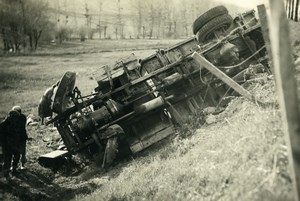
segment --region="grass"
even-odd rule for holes
[[[87,201],[94,200],[250,200],[292,200],[291,183],[287,166],[286,147],[282,131],[279,110],[273,107],[264,109],[242,98],[235,98],[222,114],[216,115],[217,123],[210,125],[205,125],[194,131],[190,137],[183,137],[179,135],[170,143],[144,157],[140,157],[123,167],[119,167],[118,175],[104,182],[99,189],[90,195],[79,195],[76,200],[83,200]],[[266,85],[257,84],[252,90],[265,97],[264,101],[275,100],[273,82],[269,81]],[[192,128],[195,122],[190,122]]]
[[[281,123],[280,114],[276,102],[276,95],[273,80],[269,80],[265,83],[255,83],[247,87],[258,99],[267,102],[274,103],[272,107],[262,108],[242,98],[235,98],[222,114],[216,115],[217,123],[210,125],[198,126],[197,130],[188,130],[193,134],[187,137],[179,135],[173,140],[157,150],[150,151],[144,156],[136,159],[128,164],[122,164],[112,171],[117,174],[109,179],[95,178],[94,182],[102,186],[90,195],[80,195],[74,200],[83,200],[87,201],[94,200],[247,200],[293,200],[293,195],[287,155],[287,149]],[[191,121],[188,128],[196,128],[195,121]]]
[[[8,197],[15,200],[22,200],[22,195],[26,195],[36,200],[55,200],[63,198],[69,200],[197,200],[292,200],[291,180],[289,174],[286,147],[282,130],[279,109],[275,107],[262,108],[240,97],[233,100],[225,111],[215,116],[217,122],[209,125],[200,123],[204,122],[203,116],[192,116],[189,124],[172,139],[167,140],[150,149],[146,150],[132,160],[120,163],[108,172],[104,172],[97,167],[91,166],[85,167],[81,174],[67,176],[61,173],[53,173],[37,164],[37,157],[52,150],[47,140],[57,133],[44,126],[28,126],[29,136],[33,138],[28,144],[28,166],[34,178],[27,180],[21,180],[19,184],[11,185],[19,191],[11,191]],[[14,57],[1,57],[0,64],[0,117],[4,117],[9,109],[16,104],[21,105],[25,114],[37,114],[37,104],[45,89],[57,81],[65,71],[74,71],[78,74],[76,84],[83,93],[90,93],[96,85],[96,80],[91,78],[102,72],[101,67],[125,56],[129,55],[132,51],[106,52],[104,44],[102,48],[88,43],[83,47],[72,45],[56,49],[44,50],[44,55],[30,55]],[[264,83],[253,83],[248,88],[259,100],[275,103],[276,99],[273,80],[268,80]],[[153,53],[154,50],[134,51],[138,58],[143,58]],[[143,43],[139,42],[139,48],[145,47],[149,41]],[[64,54],[72,51],[79,54]],[[115,48],[122,49],[121,43]],[[132,41],[124,41],[125,44]],[[84,54],[90,51],[93,53]]]
[[[53,84],[67,71],[72,71],[76,72],[77,76],[76,84],[84,95],[88,94],[98,85],[94,77],[103,72],[102,66],[109,64],[113,65],[115,61],[121,58],[126,57],[134,52],[138,58],[143,58],[155,53],[155,50],[146,50],[132,51],[122,50],[122,40],[118,44],[114,43],[114,48],[118,48],[117,52],[106,51],[102,46],[92,45],[89,41],[81,46],[75,44],[72,48],[67,49],[67,53],[73,54],[64,54],[64,47],[59,47],[56,49],[45,49],[40,53],[34,53],[25,55],[5,55],[1,57],[0,62],[0,120],[4,118],[12,106],[17,105],[21,105],[23,113],[26,115],[32,114],[35,119],[37,116],[37,109],[38,103],[45,90]],[[48,153],[53,150],[52,140],[58,133],[50,127],[38,125],[34,126],[27,126],[27,131],[30,139],[27,144],[27,170],[21,174],[21,178],[13,178],[12,182],[5,186],[0,180],[0,197],[4,200],[52,200],[71,199],[78,194],[84,194],[92,192],[98,187],[92,180],[88,181],[80,176],[76,175],[77,167],[69,174],[65,172],[53,172],[40,166],[37,160],[39,156]],[[149,42],[144,42],[139,41],[139,49],[148,49]],[[86,162],[81,162],[78,168],[80,169],[86,166]],[[88,170],[88,174],[92,178],[94,174]],[[153,41],[154,46],[157,41]],[[162,47],[158,44],[157,48]],[[93,50],[97,47],[97,51]],[[75,172],[75,176],[71,175]],[[167,44],[171,41],[165,42]],[[86,54],[90,51],[92,53]]]
[[[46,56],[61,56],[68,55],[75,56],[79,54],[89,54],[94,53],[113,52],[128,51],[145,50],[160,49],[169,47],[172,45],[182,41],[182,39],[168,39],[170,40],[164,39],[165,40],[157,39],[152,39],[136,40],[132,39],[116,40],[99,40],[96,39],[92,40],[88,40],[84,42],[80,42],[79,40],[75,40],[67,41],[60,45],[55,43],[47,44],[43,44],[38,47],[37,51],[33,52],[23,52],[19,55],[31,56],[29,55]],[[1,52],[0,52],[0,56],[10,56]]]
[[[102,66],[110,64],[113,65],[116,60],[126,57],[133,53],[140,59],[155,53],[155,51],[149,48],[156,46],[161,48],[161,44],[173,44],[178,41],[169,41],[161,42],[154,40],[146,41],[130,42],[132,46],[138,44],[139,49],[150,49],[148,50],[141,50],[129,51],[121,47],[127,47],[129,42],[125,40],[123,41],[111,41],[111,44],[106,41],[103,41],[106,45],[101,48],[101,41],[88,41],[81,46],[75,43],[71,47],[67,44],[56,49],[45,49],[40,51],[36,54],[15,57],[11,56],[7,56],[1,57],[0,66],[0,90],[1,94],[0,99],[0,118],[2,118],[7,114],[7,110],[16,104],[23,106],[25,113],[32,113],[37,116],[36,108],[41,97],[46,89],[57,82],[66,71],[72,71],[77,73],[76,84],[84,94],[89,94],[97,85],[97,81],[92,79],[103,72]],[[104,52],[105,48],[114,48],[120,50],[117,52]],[[73,54],[64,54],[64,52],[73,52]],[[92,52],[88,54],[83,54],[83,52]],[[39,55],[41,52],[44,56]],[[95,53],[94,49],[98,49]]]

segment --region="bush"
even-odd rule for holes
[[[63,27],[59,29],[56,34],[56,38],[58,39],[60,45],[63,41],[68,40],[69,34],[69,30],[65,27]]]
[[[85,27],[80,27],[79,29],[79,33],[80,41],[84,42],[86,38],[86,31]]]

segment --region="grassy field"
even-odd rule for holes
[[[168,40],[164,41],[158,40],[135,41],[131,40],[115,41],[103,41],[95,40],[83,43],[77,42],[70,42],[58,47],[54,45],[43,47],[33,54],[17,56],[8,55],[0,57],[0,88],[1,92],[0,101],[0,117],[4,117],[8,109],[17,104],[22,105],[26,113],[32,113],[36,115],[36,111],[37,105],[45,89],[56,83],[57,80],[67,71],[72,71],[77,73],[77,84],[84,94],[89,93],[96,87],[97,82],[91,78],[102,72],[102,67],[109,64],[113,65],[116,60],[126,57],[133,53],[140,59],[155,53],[154,48],[162,48],[167,47],[179,41],[175,40]],[[134,50],[136,49],[144,49],[142,50]]]
[[[124,40],[116,41],[96,41],[88,41],[84,43],[70,42],[58,47],[44,47],[37,52],[18,55],[9,54],[0,56],[0,119],[4,119],[9,110],[15,105],[20,105],[24,114],[37,117],[37,107],[40,99],[46,89],[56,83],[66,71],[71,71],[76,72],[77,76],[76,84],[82,92],[83,95],[90,94],[97,85],[95,78],[99,74],[103,73],[102,66],[107,65],[113,65],[118,59],[126,57],[133,53],[140,59],[155,53],[154,49],[167,47],[178,42],[175,40],[169,40],[161,41],[157,40],[135,41]],[[24,172],[21,178],[16,178],[8,185],[4,185],[0,180],[0,200],[18,200],[56,200],[62,197],[70,199],[76,194],[83,192],[90,192],[98,187],[90,182],[82,181],[81,177],[73,177],[69,175],[54,173],[40,166],[37,162],[38,157],[55,149],[52,143],[53,139],[59,138],[57,131],[51,127],[47,127],[40,125],[26,127],[30,138],[28,142],[28,170]],[[130,50],[132,48],[141,50]],[[106,48],[111,48],[108,52]],[[79,178],[81,182],[77,182]],[[64,194],[68,191],[68,195]]]
[[[59,172],[55,173],[38,165],[37,160],[38,156],[52,150],[51,140],[58,136],[54,129],[40,125],[34,126],[28,126],[28,134],[33,139],[28,142],[28,168],[21,177],[16,178],[8,185],[1,187],[4,200],[138,200],[278,200],[292,200],[291,180],[289,173],[286,147],[282,130],[279,111],[276,105],[276,98],[273,78],[261,83],[254,83],[247,88],[261,100],[274,103],[272,107],[262,108],[240,97],[233,100],[225,111],[215,116],[216,123],[200,125],[200,116],[194,115],[184,131],[180,130],[170,139],[164,141],[141,153],[132,160],[120,163],[110,170],[106,172],[93,165],[86,166],[84,161],[71,173]],[[125,40],[108,43],[100,41],[89,41],[83,44],[75,43],[69,43],[60,48],[45,47],[33,55],[9,56],[0,57],[0,117],[3,118],[11,107],[16,104],[21,105],[26,115],[32,114],[36,116],[38,102],[44,91],[58,80],[65,71],[73,71],[77,73],[77,85],[84,95],[90,93],[96,85],[96,80],[92,78],[102,71],[101,67],[108,64],[112,64],[118,59],[126,56],[133,52],[138,58],[143,58],[155,52],[152,48],[160,48],[168,46],[179,41],[137,41]],[[116,50],[111,52],[112,46]]]

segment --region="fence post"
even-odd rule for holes
[[[273,63],[278,96],[281,113],[282,116],[283,128],[286,135],[289,159],[289,163],[291,168],[291,175],[293,182],[295,200],[299,201],[300,183],[300,125],[299,102],[297,95],[297,90],[295,78],[295,68],[291,52],[291,46],[289,36],[289,28],[283,1],[279,0],[269,0],[271,15],[269,19],[270,33]]]
[[[192,55],[192,57],[199,65],[204,67],[214,75],[229,86],[241,95],[245,97],[251,101],[256,102],[260,102],[254,99],[256,98],[252,95],[252,94],[237,83],[231,78],[230,77],[215,66],[205,58],[198,53],[196,52],[195,51]]]
[[[266,9],[264,4],[257,6],[259,18],[261,26],[262,32],[266,47],[266,49],[268,53],[269,60],[272,61],[272,55],[270,43],[269,30],[267,15]],[[272,72],[273,74],[273,65],[271,65]]]

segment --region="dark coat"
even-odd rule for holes
[[[9,147],[16,150],[20,150],[21,147],[28,138],[26,130],[26,116],[16,111],[10,111],[8,116],[0,123],[0,144],[4,147]]]
[[[52,103],[52,99],[51,99],[53,95],[53,87],[49,88],[45,91],[45,92],[39,103],[38,108],[38,114],[41,118],[48,117],[52,117],[52,108],[51,110]]]

